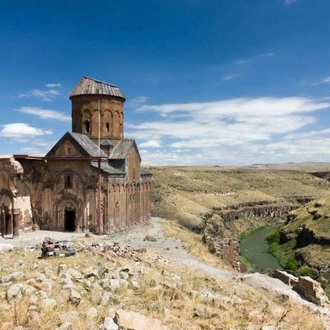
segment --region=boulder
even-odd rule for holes
[[[160,320],[155,319],[146,317],[142,314],[135,312],[129,312],[122,309],[118,309],[116,313],[115,321],[119,327],[128,328],[126,329],[135,330],[161,330],[163,329]]]

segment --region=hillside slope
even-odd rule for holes
[[[268,212],[271,207],[279,208],[283,206],[298,207],[303,203],[330,193],[330,186],[327,181],[316,177],[306,172],[297,170],[280,170],[269,168],[265,169],[237,167],[228,168],[206,166],[204,167],[150,167],[149,170],[154,174],[152,193],[153,204],[152,209],[152,215],[170,219],[177,220],[188,228],[198,231],[202,230],[205,217],[217,215],[217,219],[223,218],[230,212],[236,212],[234,217],[238,218],[245,215],[247,210],[255,210],[262,207]]]
[[[330,268],[329,264],[330,256],[330,195],[311,202],[304,206],[292,212],[289,219],[288,223],[280,229],[282,245],[287,254],[291,254],[300,264],[312,268],[314,277],[320,281],[324,286],[328,295],[330,294]]]

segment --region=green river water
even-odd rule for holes
[[[270,254],[266,252],[268,245],[265,239],[267,235],[274,227],[266,227],[261,229],[254,232],[243,240],[241,241],[240,246],[240,253],[253,264],[256,271],[262,271],[268,269],[282,269],[276,258]]]

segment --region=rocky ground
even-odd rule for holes
[[[216,268],[196,259],[185,250],[180,240],[164,236],[159,219],[154,218],[150,224],[138,227],[126,232],[102,236],[86,235],[82,233],[70,233],[39,231],[31,233],[24,233],[13,239],[0,239],[1,254],[0,275],[0,329],[105,329],[235,329],[330,329],[330,311],[303,300],[300,296],[280,281],[261,274],[239,274],[229,270]],[[75,257],[39,259],[41,244],[45,237],[73,240],[77,252]]]

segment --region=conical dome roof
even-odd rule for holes
[[[112,85],[95,79],[89,77],[83,76],[70,95],[70,99],[75,96],[84,95],[107,95],[121,98],[125,100],[126,100],[125,96],[124,95],[117,86]]]

